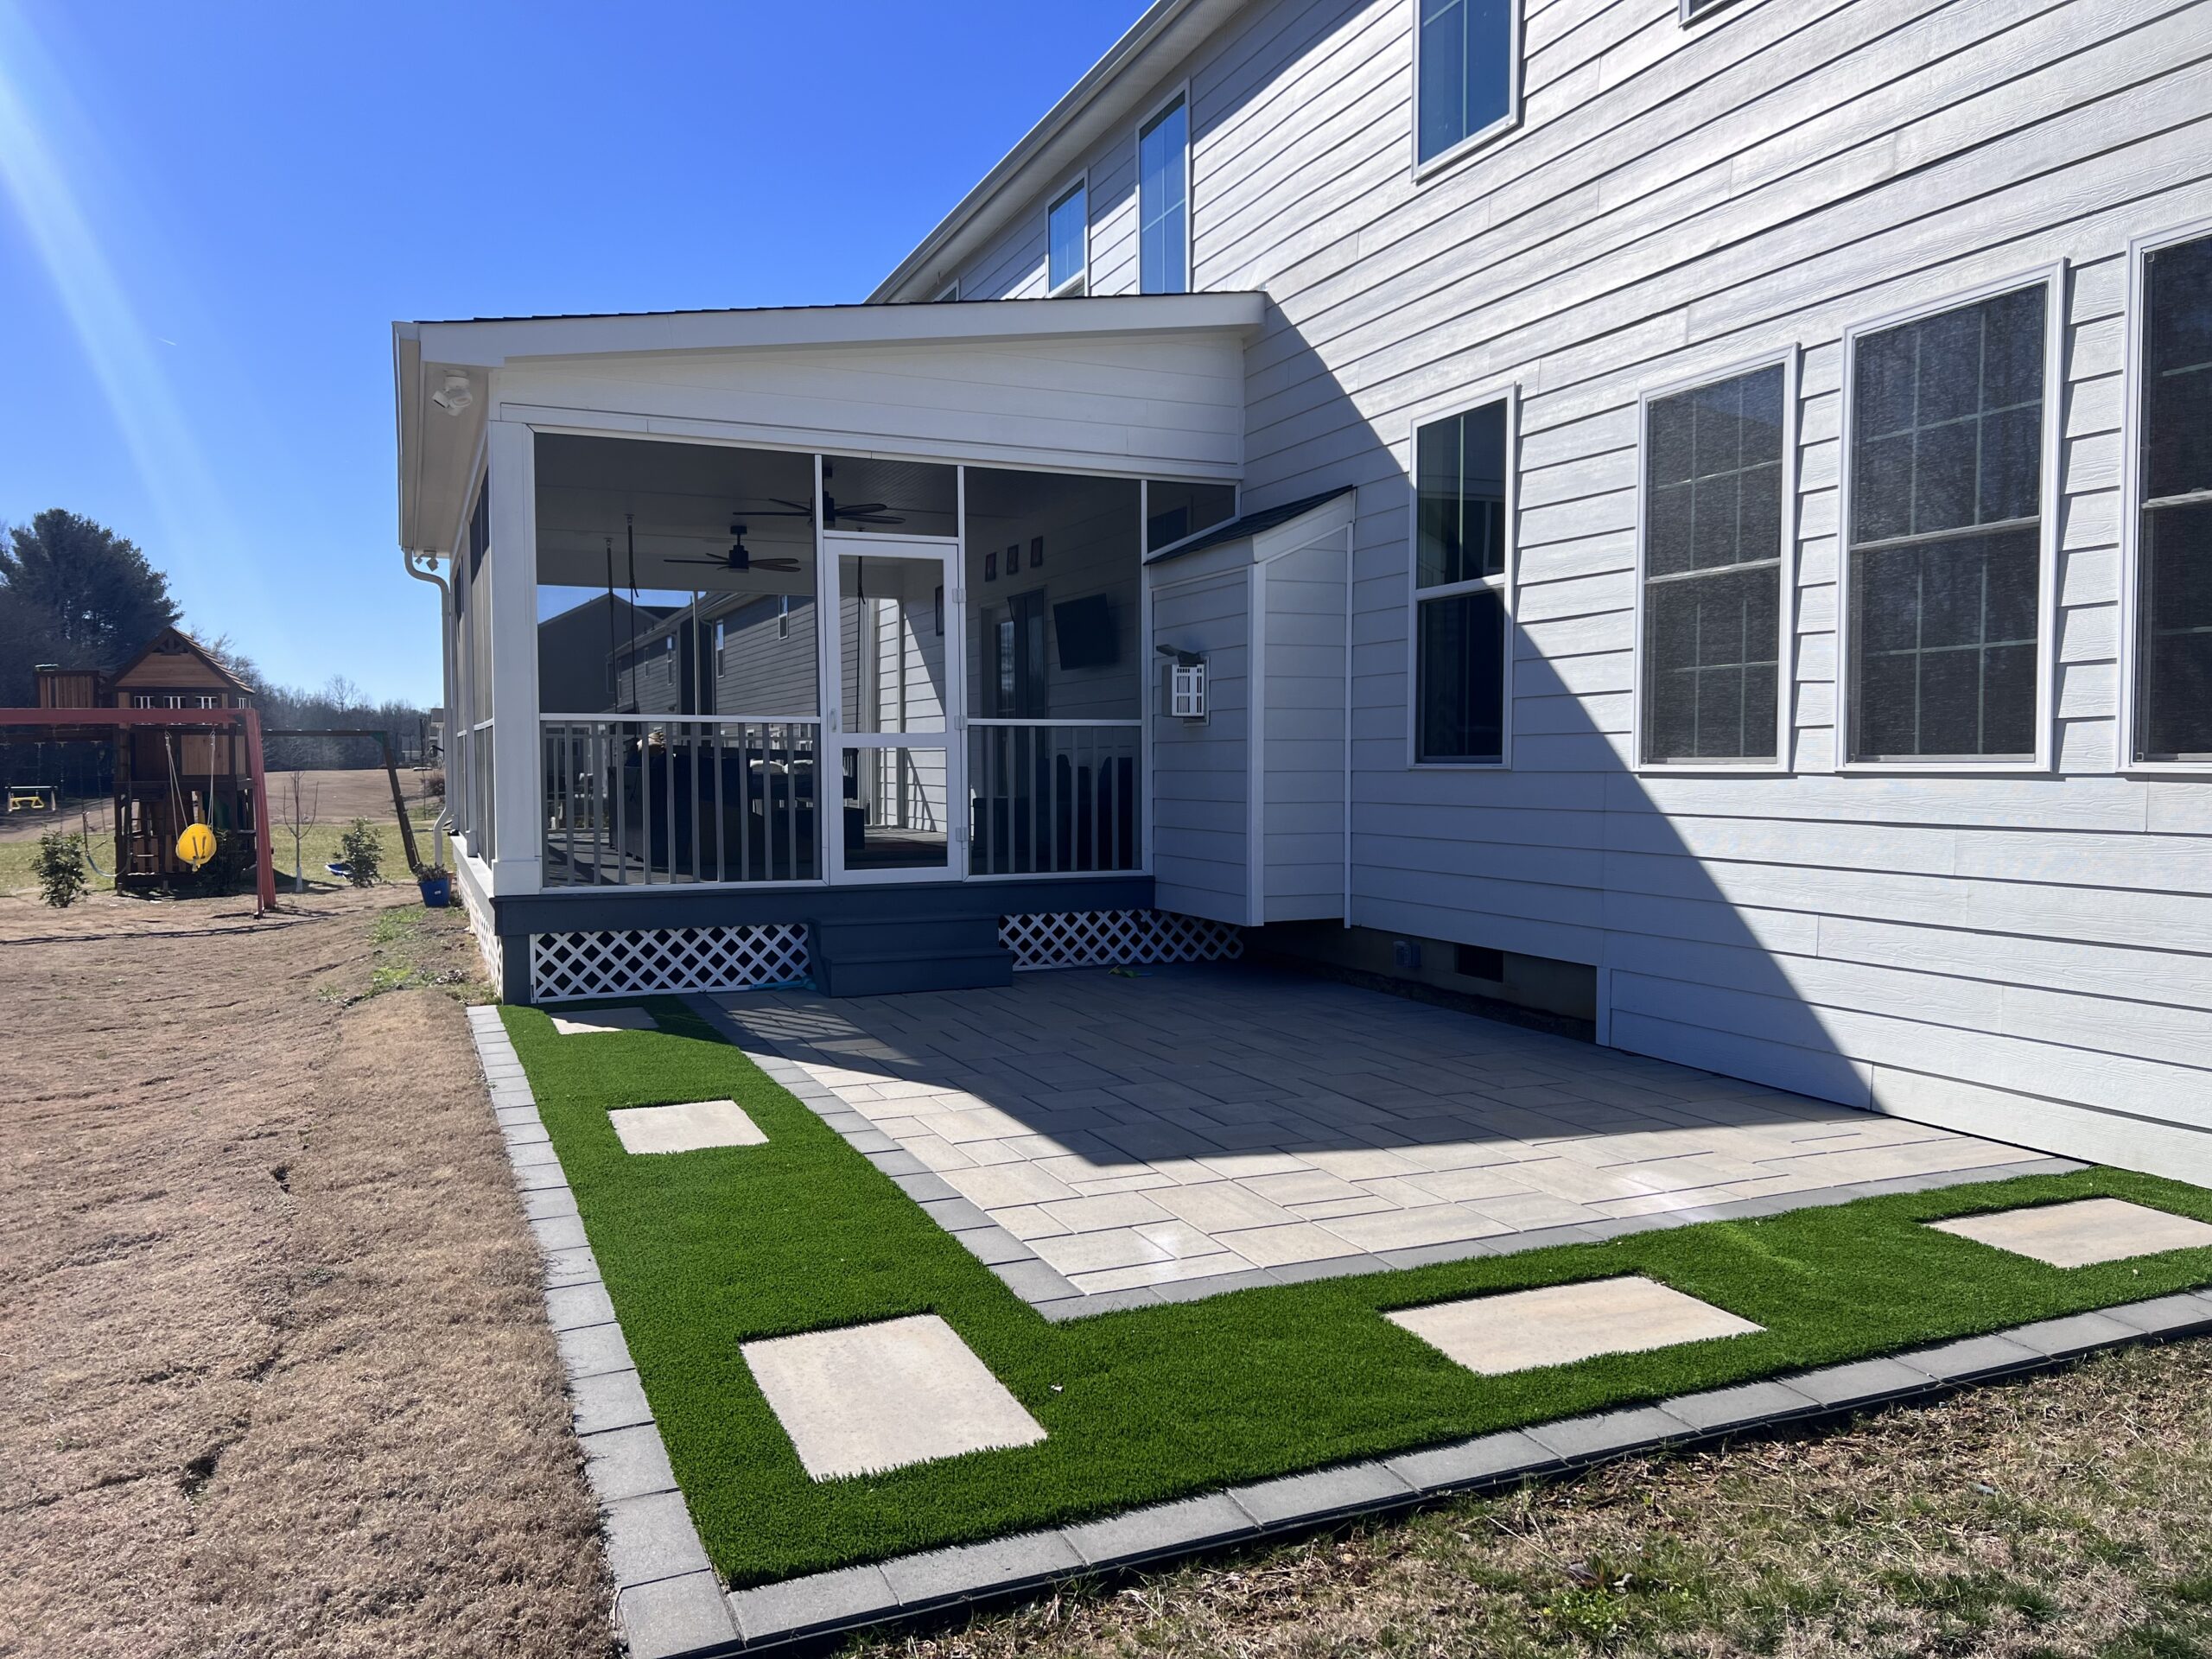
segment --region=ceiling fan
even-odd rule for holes
[[[800,560],[794,557],[754,557],[744,543],[747,526],[734,518],[729,528],[733,541],[727,552],[719,557],[702,558],[668,557],[667,563],[703,565],[741,575],[756,570],[766,572],[795,573],[803,567]],[[772,513],[765,516],[792,516],[787,514]]]
[[[840,521],[855,524],[894,525],[905,523],[904,515],[893,512],[882,502],[848,504],[825,493],[823,499],[823,522],[827,528],[835,529]],[[812,504],[780,498],[768,498],[785,511],[764,511],[753,516],[814,518]]]

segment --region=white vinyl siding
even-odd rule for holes
[[[1460,164],[1413,175],[1414,0],[1275,0],[1253,4],[1130,105],[1187,84],[1205,199],[1192,246],[1196,288],[1265,289],[1271,321],[1244,353],[1244,508],[1255,511],[1337,485],[1360,486],[1353,528],[1351,923],[1600,966],[1614,1045],[2043,1146],[2136,1162],[2212,1144],[2212,794],[2197,778],[2121,774],[2122,538],[2144,497],[2127,489],[2131,243],[2212,224],[2212,89],[2202,7],[2144,0],[2049,5],[2042,0],[1741,0],[1687,29],[1676,0],[1533,3],[1524,19],[1520,124]],[[2039,641],[2050,775],[2016,776],[1986,760],[1948,772],[1840,772],[1836,735],[1846,332],[1873,320],[1943,306],[2056,263],[2043,525],[2050,545]],[[1796,352],[1783,753],[1764,775],[1635,768],[1641,399]],[[1520,383],[1510,769],[1411,766],[1411,427]],[[1134,147],[1123,119],[1090,151],[1094,293],[1136,289]],[[1060,168],[966,269],[982,292],[1042,292],[1044,207]],[[1171,786],[1244,788],[1235,766]]]

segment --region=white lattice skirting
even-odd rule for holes
[[[532,1000],[552,1002],[648,993],[737,990],[791,982],[807,976],[810,961],[807,926],[798,923],[742,926],[563,932],[531,936]]]
[[[1014,953],[1016,971],[1092,966],[1224,961],[1242,957],[1243,946],[1240,930],[1230,925],[1168,912],[1128,909],[1071,912],[1036,912],[1006,916],[1001,920],[999,943]]]

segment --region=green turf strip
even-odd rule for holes
[[[651,1000],[662,1031],[561,1037],[537,1010],[504,1009],[691,1511],[716,1567],[740,1586],[1092,1516],[1235,1483],[1866,1356],[2212,1282],[2212,1249],[2064,1271],[1917,1225],[1932,1218],[2104,1194],[2212,1220],[2212,1192],[2111,1170],[1976,1185],[1406,1270],[1249,1291],[1051,1325],[1018,1298],[836,1134],[676,999]],[[810,1480],[742,1361],[741,1342],[926,1312],[945,1319],[1049,1433],[1045,1442],[819,1484]],[[1643,1274],[1765,1326],[1764,1333],[1488,1379],[1467,1372],[1379,1314],[1408,1305],[1630,1273]],[[610,1108],[722,1097],[736,1099],[770,1137],[766,1146],[646,1157],[625,1154],[607,1119]]]

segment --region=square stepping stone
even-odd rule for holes
[[[620,1031],[653,1031],[658,1028],[650,1012],[641,1007],[626,1007],[583,1010],[550,1016],[556,1033],[564,1036]]]
[[[2094,1198],[1935,1222],[1932,1228],[2065,1269],[2183,1249],[2212,1246],[2212,1224],[2119,1199]]]
[[[1688,1343],[1759,1332],[1763,1327],[1648,1279],[1633,1276],[1480,1297],[1390,1313],[1389,1319],[1478,1374],[1494,1376],[1574,1362],[1602,1354],[1649,1351]]]
[[[1046,1432],[941,1318],[926,1315],[744,1344],[742,1355],[811,1478],[817,1481],[881,1471],[974,1452],[1029,1445],[1046,1439]]]
[[[671,1154],[711,1148],[766,1144],[768,1137],[734,1101],[722,1099],[651,1107],[626,1108],[612,1111],[609,1117],[626,1150],[632,1154]]]

